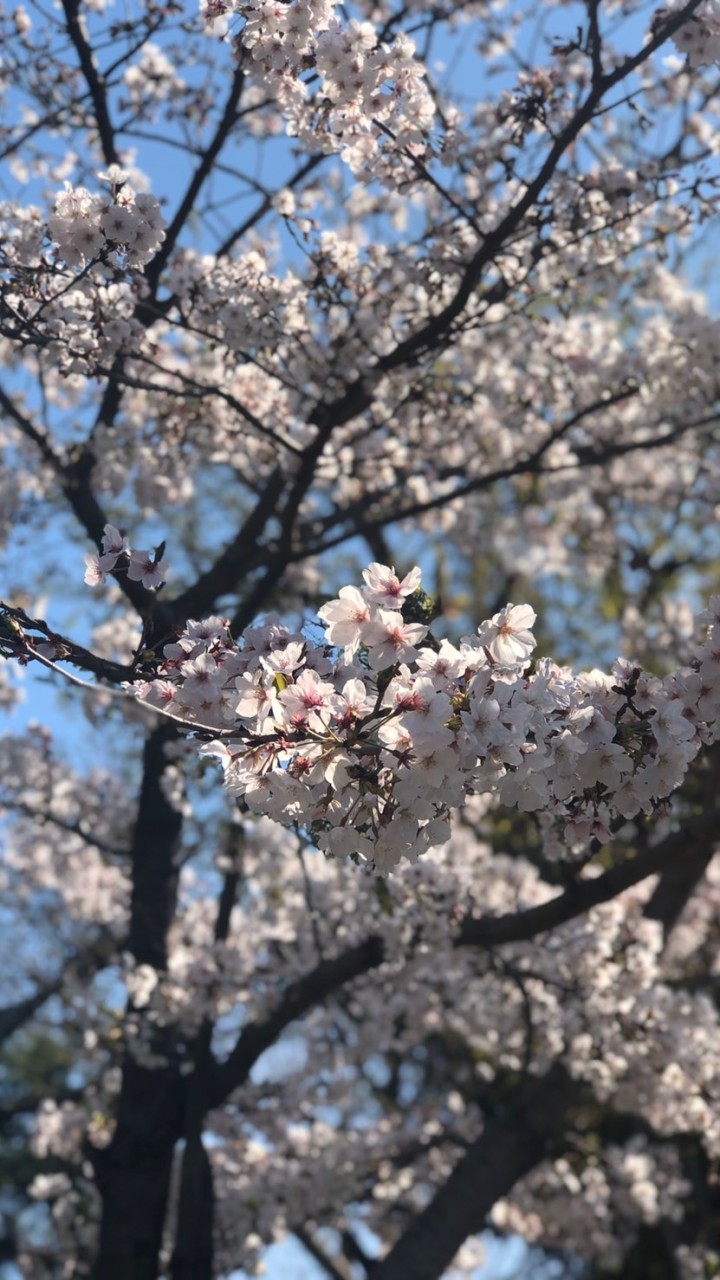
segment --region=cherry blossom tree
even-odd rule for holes
[[[512,3],[336,5],[335,0],[206,0],[198,13],[175,3],[64,0],[0,12],[3,188],[0,248],[0,644],[2,957],[0,1158],[5,1256],[30,1280],[200,1280],[261,1272],[268,1247],[292,1236],[330,1280],[432,1280],[475,1273],[487,1230],[537,1245],[532,1274],[696,1280],[720,1274],[720,868],[716,854],[720,720],[720,321],[704,257],[718,208],[720,9],[715,0]],[[39,718],[16,727],[25,696]]]

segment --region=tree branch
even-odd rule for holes
[[[177,626],[183,623],[189,618],[201,616],[213,608],[220,597],[235,590],[249,569],[257,550],[257,544],[268,522],[276,512],[277,502],[285,484],[285,477],[281,468],[276,468],[270,475],[254,507],[233,539],[207,571],[199,577],[192,586],[168,603]]]
[[[263,1052],[272,1045],[291,1022],[303,1015],[345,984],[379,966],[384,958],[384,943],[378,935],[372,935],[363,942],[330,960],[321,962],[314,970],[290,985],[275,1011],[264,1020],[251,1024],[244,1029],[228,1058],[211,1071],[208,1094],[210,1107],[215,1107],[221,1104],[233,1090],[246,1081],[253,1066]]]
[[[61,974],[42,985],[34,995],[6,1007],[0,1010],[0,1044],[32,1018],[45,1002],[60,991],[69,976],[86,979],[106,965],[117,949],[117,940],[109,929],[102,929],[91,943],[81,952],[71,957],[64,965]]]
[[[506,942],[527,941],[585,913],[593,907],[616,897],[627,889],[662,870],[676,860],[686,860],[696,850],[707,849],[708,843],[714,845],[718,830],[718,809],[714,806],[697,817],[686,821],[680,830],[671,834],[658,844],[613,867],[596,878],[576,882],[557,897],[544,904],[516,913],[476,918],[467,917],[461,925],[456,945],[498,946]]]
[[[63,975],[57,978],[41,987],[34,995],[16,1003],[0,1009],[0,1043],[7,1039],[17,1030],[32,1018],[35,1013],[51,996],[56,994],[63,986]]]
[[[245,73],[241,66],[237,65],[223,113],[215,133],[191,179],[172,220],[166,229],[165,240],[147,268],[146,277],[153,293],[156,289],[160,275],[175,247],[178,238],[194,206],[197,197],[203,185],[212,172],[215,161],[236,123],[238,106],[245,82]]]
[[[332,1280],[350,1280],[349,1274],[345,1269],[341,1270],[335,1260],[329,1256],[313,1237],[312,1233],[306,1226],[302,1227],[293,1227],[293,1233],[301,1244]]]
[[[94,62],[92,51],[85,37],[80,19],[80,9],[78,0],[62,0],[62,5],[66,20],[68,33],[77,53],[83,75],[87,84],[93,106],[95,119],[106,165],[121,164],[120,157],[115,145],[115,134],[110,118],[104,81]]]
[[[21,411],[9,395],[0,386],[0,406],[22,434],[39,450],[41,458],[52,470],[63,494],[78,522],[100,551],[103,532],[108,521],[91,488],[90,479],[95,462],[91,449],[85,444],[71,461],[66,462],[55,451],[47,433],[35,426],[31,419]],[[166,631],[170,630],[172,621],[160,600],[140,583],[129,579],[127,574],[112,573],[123,593],[143,619],[155,619],[155,625]]]
[[[569,1112],[580,1096],[581,1088],[557,1063],[542,1079],[527,1079],[508,1102],[502,1113],[488,1121],[480,1137],[473,1143],[424,1210],[415,1217],[408,1228],[386,1256],[371,1270],[372,1280],[439,1280],[467,1238],[483,1229],[489,1211],[499,1198],[508,1193],[519,1179],[529,1172],[556,1146]]]
[[[267,194],[245,221],[228,236],[216,250],[216,257],[226,256],[232,249],[262,218],[272,207],[272,203],[277,191]],[[324,152],[312,155],[300,166],[295,171],[282,186],[281,190],[291,190],[327,158]]]

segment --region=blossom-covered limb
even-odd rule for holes
[[[577,854],[590,840],[590,854],[609,839],[612,821],[654,811],[680,784],[691,761],[715,739],[718,718],[717,599],[702,620],[711,623],[705,640],[696,646],[690,665],[659,680],[620,660],[611,674],[570,672],[545,661],[530,672],[535,614],[531,606],[509,604],[456,646],[428,635],[428,625],[408,618],[431,617],[432,604],[422,591],[417,567],[401,581],[390,567],[374,563],[365,572],[362,590],[349,585],[317,612],[326,629],[325,644],[313,645],[273,620],[265,627],[247,629],[236,647],[224,618],[194,624],[152,664],[136,690],[140,699],[180,714],[200,728],[217,722],[219,737],[201,750],[220,759],[227,784],[253,811],[296,822],[302,818],[319,847],[338,856],[349,855],[382,873],[449,837],[451,814],[472,793],[495,793],[503,803],[542,814],[548,837]]]
[[[376,363],[377,374],[387,373],[421,354],[441,350],[447,334],[455,320],[459,317],[480,283],[488,264],[492,263],[503,246],[511,237],[540,196],[555,172],[559,161],[591,120],[607,92],[621,82],[645,62],[691,18],[704,0],[689,0],[681,8],[661,22],[641,50],[604,75],[597,84],[591,86],[585,98],[549,149],[536,175],[525,186],[523,192],[483,242],[466,267],[452,299],[436,314]],[[367,408],[371,399],[369,378],[365,376],[355,380],[335,403],[316,407],[311,418],[320,431],[327,431],[331,423],[340,424]]]
[[[577,882],[558,896],[536,907],[503,915],[469,916],[461,920],[453,939],[453,946],[491,948],[533,939],[585,914],[598,904],[611,901],[628,888],[676,864],[678,859],[697,847],[705,853],[717,829],[717,814],[713,811],[688,820],[682,831],[670,834],[655,846],[621,862],[594,878]],[[370,936],[357,946],[326,960],[292,985],[268,1020],[245,1027],[229,1056],[212,1070],[208,1099],[211,1106],[218,1106],[245,1081],[258,1058],[292,1022],[302,1017],[318,1002],[338,993],[345,985],[382,964],[387,953],[381,936]]]

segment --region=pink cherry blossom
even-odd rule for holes
[[[528,605],[509,605],[492,617],[491,623],[485,623],[479,633],[482,641],[495,661],[504,665],[512,666],[526,661],[535,646],[532,630],[536,617],[534,610]]]
[[[410,662],[416,659],[418,651],[414,646],[427,635],[428,628],[420,624],[405,624],[397,612],[379,608],[373,620],[366,624],[363,638],[369,649],[371,667],[376,670],[401,662]]]
[[[321,732],[326,726],[331,716],[338,706],[338,697],[332,685],[322,681],[315,671],[307,670],[301,672],[293,684],[283,689],[278,698],[279,706],[275,713],[281,723],[293,728],[302,727]]]
[[[101,555],[94,553],[86,554],[85,559],[86,569],[83,581],[88,585],[93,587],[101,585],[105,582],[106,575],[115,568],[118,557],[115,552],[108,552]]]
[[[399,609],[406,598],[417,590],[420,584],[421,572],[416,565],[402,580],[398,579],[393,568],[374,562],[362,573],[366,584],[365,591],[366,598],[374,603],[387,609]]]
[[[365,623],[370,619],[370,609],[366,600],[356,587],[347,586],[340,589],[338,599],[327,603],[318,610],[318,616],[325,622],[327,639],[330,644],[344,647],[347,653],[351,654],[357,650],[363,636]]]
[[[143,586],[149,589],[155,589],[163,584],[167,575],[168,567],[165,561],[157,561],[152,553],[144,551],[137,551],[130,554],[127,572],[130,579],[141,582]]]

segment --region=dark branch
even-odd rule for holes
[[[578,1099],[580,1087],[561,1066],[555,1064],[544,1078],[526,1080],[499,1115],[488,1121],[481,1135],[470,1147],[424,1210],[415,1217],[406,1231],[382,1261],[371,1269],[372,1280],[439,1280],[467,1238],[482,1230],[491,1207],[558,1145],[569,1112]]]
[[[595,906],[613,899],[630,887],[674,864],[676,860],[685,860],[695,852],[706,851],[709,845],[713,847],[718,828],[717,808],[711,806],[705,813],[684,823],[680,830],[671,834],[657,845],[613,867],[596,878],[577,882],[557,897],[544,904],[519,912],[494,917],[466,918],[461,926],[456,945],[498,946],[506,942],[527,941],[586,912]]]
[[[263,1052],[272,1045],[291,1022],[302,1016],[345,984],[379,966],[384,959],[384,945],[381,938],[374,935],[334,959],[322,962],[310,973],[289,986],[275,1011],[266,1019],[246,1027],[228,1058],[222,1063],[216,1065],[211,1075],[209,1097],[211,1108],[220,1105],[230,1093],[247,1079],[253,1066]]]
[[[28,416],[22,413],[9,395],[0,387],[0,407],[20,431],[38,450],[43,461],[50,467],[69,506],[81,526],[100,550],[104,527],[108,523],[107,516],[98,503],[91,486],[91,477],[95,462],[90,447],[82,446],[77,454],[67,462],[54,450],[48,434],[36,426]],[[127,574],[112,573],[123,593],[143,619],[154,619],[161,630],[170,631],[171,621],[158,598],[141,584],[128,578]]]
[[[245,73],[239,65],[235,71],[231,87],[222,116],[215,133],[194,173],[182,198],[174,216],[166,231],[165,240],[147,269],[146,276],[152,291],[156,288],[162,271],[174,249],[180,234],[194,206],[199,192],[213,170],[215,162],[237,121],[239,103],[245,83]]]
[[[220,597],[236,589],[256,557],[258,542],[268,522],[276,511],[278,499],[283,490],[285,479],[281,469],[277,468],[271,473],[255,506],[234,538],[208,570],[197,579],[193,586],[169,603],[176,624],[183,624],[188,618],[201,616],[213,608]]]
[[[80,8],[78,0],[63,0],[63,8],[66,19],[68,33],[77,53],[82,72],[88,87],[94,110],[94,116],[106,164],[122,164],[115,144],[115,136],[109,113],[106,91],[102,74],[97,70],[91,49],[85,37],[80,17]]]

